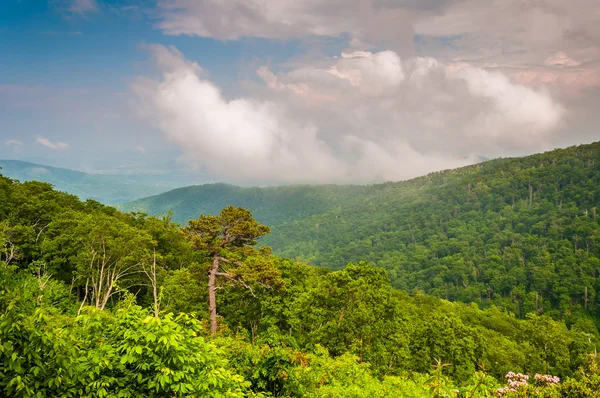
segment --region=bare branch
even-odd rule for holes
[[[235,264],[233,265],[240,266],[241,268],[242,264],[241,263],[237,261],[231,260],[221,257],[219,257],[219,261],[222,262],[230,264]]]
[[[229,273],[217,272],[214,274],[217,276],[221,276],[233,281],[235,281],[235,276]]]
[[[44,230],[45,229],[51,224],[49,223],[40,230],[37,235],[35,243],[37,244],[40,237],[40,236]]]
[[[252,296],[256,298],[256,296],[253,291],[253,289],[240,278],[228,273],[224,273],[218,272],[214,275],[224,277],[233,282],[241,285],[245,288],[250,292]]]
[[[255,298],[257,297],[254,293],[252,288],[242,280],[240,279],[236,281],[242,285],[242,286],[248,290],[249,290],[250,294]]]
[[[45,271],[45,265],[43,270],[42,265],[39,265],[36,272],[39,288],[40,290],[44,290],[51,278],[52,274],[45,275]]]

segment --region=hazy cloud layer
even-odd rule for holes
[[[456,2],[444,12],[415,21],[415,32],[425,36],[448,37],[455,38],[455,44],[462,49],[463,56],[486,58],[495,61],[521,63],[542,60],[552,52],[568,50],[575,56],[598,57],[598,43],[600,43],[600,27],[598,23],[600,11],[596,0],[572,0],[568,2],[560,0],[491,0],[483,2],[476,0],[465,0]]]
[[[307,1],[279,0],[158,0],[163,19],[158,26],[168,34],[185,34],[224,39],[236,39],[247,36],[270,38],[286,38],[310,35],[327,36],[335,36],[344,33],[360,34],[369,23],[369,19],[373,13],[379,14],[388,7],[373,7],[373,1],[341,0],[311,0]]]
[[[145,115],[181,148],[185,160],[192,164],[206,166],[215,174],[230,178],[281,181],[363,181],[404,179],[440,169],[456,167],[472,163],[478,154],[495,155],[515,147],[536,150],[542,148],[545,139],[553,134],[562,122],[565,109],[548,94],[511,81],[506,75],[463,64],[443,64],[432,58],[414,58],[403,60],[392,50],[375,53],[363,51],[343,53],[325,68],[303,67],[284,73],[274,73],[265,66],[256,71],[265,82],[243,98],[227,99],[205,75],[200,66],[187,60],[177,49],[157,45],[150,47],[162,75],[160,79],[138,79],[133,86]]]
[[[447,63],[464,62],[486,69],[500,69],[506,74],[523,83],[554,85],[569,96],[600,85],[600,6],[597,0],[487,0],[315,0],[304,1],[282,0],[160,0],[158,4],[159,26],[165,34],[176,35],[182,34],[233,40],[243,37],[260,37],[273,39],[304,38],[311,36],[348,37],[348,47],[354,50],[367,50],[375,48],[388,48],[403,56],[413,56],[413,43],[417,37],[416,52],[430,56]]]
[[[415,35],[432,38],[443,38],[454,42],[450,47],[454,56],[490,61],[507,60],[507,54],[510,62],[537,61],[538,57],[546,58],[548,53],[568,49],[575,51],[577,56],[598,57],[598,44],[600,40],[600,8],[595,0],[488,0],[310,0],[306,1],[284,0],[158,0],[160,19],[158,26],[166,33],[174,35],[183,34],[232,40],[242,37],[257,37],[283,39],[292,37],[349,35],[351,46],[365,47],[374,44],[394,49],[410,47]]]

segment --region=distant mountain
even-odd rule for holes
[[[15,160],[0,160],[0,174],[21,181],[35,180],[50,183],[58,190],[68,192],[77,196],[84,200],[91,199],[107,204],[114,205],[132,201],[136,199],[158,194],[176,188],[179,184],[175,183],[163,182],[140,181],[128,176],[89,174],[77,171]]]
[[[600,142],[519,158],[498,159],[458,169],[434,173],[408,181],[364,186],[299,186],[256,188],[243,188],[220,184],[183,188],[123,205],[122,209],[141,211],[151,214],[173,212],[175,220],[184,223],[202,213],[214,214],[227,205],[243,206],[251,210],[257,219],[271,227],[272,232],[264,241],[280,256],[301,258],[316,265],[338,269],[349,263],[368,260],[388,270],[394,286],[408,291],[421,290],[447,299],[498,305],[521,315],[534,311],[554,311],[556,316],[568,317],[576,307],[596,311],[600,322],[600,308],[591,302],[600,303],[600,149]]]
[[[120,210],[142,212],[154,215],[170,212],[174,213],[174,220],[180,223],[186,223],[188,219],[196,218],[201,214],[218,214],[222,208],[228,205],[241,206],[252,210],[253,216],[263,223],[269,225],[276,225],[300,219],[325,212],[334,208],[342,201],[357,194],[361,194],[365,190],[365,186],[339,185],[322,185],[316,186],[306,185],[253,188],[242,187],[221,183],[215,183],[181,188],[151,197],[142,199],[119,206]]]

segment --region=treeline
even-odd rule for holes
[[[594,351],[599,337],[594,327],[581,322],[570,327],[545,315],[532,313],[523,321],[495,307],[482,310],[473,305],[453,303],[419,293],[408,294],[392,287],[386,271],[359,261],[336,272],[273,256],[267,248],[254,246],[268,230],[243,209],[228,207],[217,216],[202,216],[183,229],[168,219],[122,213],[93,201],[82,202],[43,183],[19,183],[0,176],[0,390],[7,396],[89,396],[110,397],[225,396],[354,397],[493,396],[508,371],[557,375],[567,381],[545,390],[561,396],[572,390],[588,397],[600,383]],[[211,323],[213,311],[218,316],[215,329]],[[215,293],[214,310],[209,305],[211,293]],[[210,290],[211,271],[215,279]]]

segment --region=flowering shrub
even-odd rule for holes
[[[537,384],[542,385],[554,385],[559,383],[560,382],[560,378],[556,376],[535,374],[534,379],[535,379]]]
[[[508,385],[504,387],[497,390],[497,396],[502,397],[508,393],[517,392],[520,390],[524,389],[526,390],[528,385],[529,375],[519,373],[515,374],[514,372],[508,372],[505,377],[506,381],[507,381]]]
[[[559,384],[560,378],[552,375],[536,374],[533,379],[533,384],[529,384],[530,375],[520,373],[508,372],[505,377],[506,382],[509,383],[504,387],[496,389],[497,398],[501,398],[514,393],[518,393],[518,396],[526,396],[543,394],[545,389]],[[527,394],[528,390],[532,394]],[[531,386],[533,389],[529,390]]]

